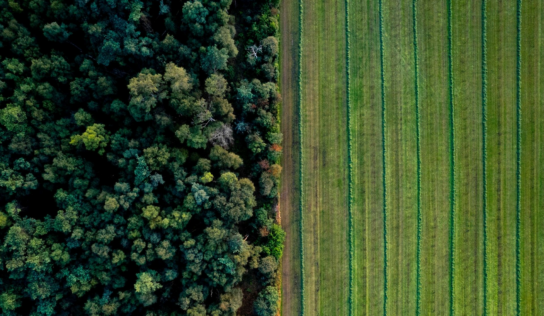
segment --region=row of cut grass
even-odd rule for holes
[[[517,17],[517,1],[506,1],[502,2],[490,1],[487,4],[487,62],[488,76],[487,103],[490,105],[487,110],[487,207],[488,211],[487,222],[488,255],[487,266],[488,270],[487,281],[487,315],[516,315],[516,309],[516,193],[516,135],[517,125],[516,117]]]
[[[298,78],[297,82],[298,90],[298,116],[299,122],[298,126],[299,142],[298,146],[300,150],[299,155],[299,177],[300,199],[300,211],[299,209],[300,217],[300,264],[301,276],[300,287],[301,285],[300,311],[301,315],[305,316],[305,268],[304,245],[304,215],[305,207],[304,200],[305,202],[304,171],[304,149],[303,100],[302,75],[303,56],[304,20],[304,0],[299,0],[299,31],[298,54]]]
[[[386,182],[387,168],[387,162],[386,158],[387,154],[386,131],[386,105],[385,96],[384,53],[383,8],[382,0],[379,0],[379,16],[380,60],[381,105],[382,139],[382,164],[383,202],[383,235],[384,259],[383,272],[384,276],[383,297],[383,315],[387,316],[388,284],[388,263],[387,252],[388,248],[387,229],[387,186]]]
[[[416,156],[417,162],[416,191],[417,223],[416,268],[416,315],[421,315],[421,243],[422,223],[421,200],[421,155],[420,132],[419,84],[419,65],[418,50],[417,27],[417,10],[418,0],[413,0],[412,6],[413,34],[414,60],[414,80],[416,127]]]
[[[450,267],[449,263],[450,253],[450,214],[451,192],[450,173],[451,169],[450,134],[448,94],[448,77],[447,4],[444,0],[440,2],[422,1],[418,4],[417,20],[418,24],[419,89],[419,95],[421,123],[420,140],[421,146],[421,208],[422,212],[421,267],[421,313],[425,315],[448,315],[450,311]]]
[[[541,89],[542,89],[541,61],[544,57],[541,45],[543,36],[541,26],[543,5],[541,1],[524,1],[522,9],[521,46],[521,76],[523,85],[521,91],[522,122],[521,139],[521,210],[520,233],[521,243],[520,248],[521,282],[520,304],[521,302],[521,315],[536,315],[544,309],[541,302],[544,289],[542,269],[539,269],[543,249],[541,230],[543,226],[541,221],[542,213],[541,195],[542,191],[541,181],[543,176],[541,159],[542,141],[540,137],[542,133]]]
[[[407,1],[396,3],[386,0],[383,5],[384,59],[384,72],[385,88],[384,95],[386,108],[385,115],[385,129],[386,155],[385,159],[386,173],[386,182],[387,242],[388,294],[387,315],[407,315],[414,314],[416,310],[416,279],[417,227],[417,140],[415,110],[415,90],[414,83],[415,73],[413,59],[414,54],[413,39],[413,22],[411,14],[405,14],[412,10],[412,3]]]
[[[481,14],[482,32],[482,37],[481,41],[482,45],[482,121],[482,177],[483,183],[482,187],[483,217],[483,315],[486,316],[488,311],[487,306],[488,276],[488,252],[487,248],[488,240],[487,236],[488,234],[487,212],[488,214],[487,203],[487,0],[482,0]]]
[[[353,206],[353,190],[354,192],[353,182],[352,139],[352,114],[350,92],[350,44],[350,18],[349,11],[350,5],[350,0],[345,0],[345,16],[346,56],[346,97],[347,119],[347,130],[348,182],[348,230],[349,258],[349,283],[348,306],[349,315],[354,315],[354,309],[353,298],[354,286],[353,282],[354,274],[354,269],[353,265],[354,261],[354,239]]]
[[[450,255],[449,259],[450,269],[450,315],[455,315],[455,259],[455,228],[456,224],[455,219],[456,197],[455,192],[455,170],[455,126],[454,122],[455,118],[455,103],[453,90],[454,90],[453,68],[452,45],[452,0],[447,0],[447,45],[448,81],[449,118],[450,174],[450,225],[449,229],[450,233]]]
[[[352,212],[354,227],[353,238],[354,258],[353,270],[354,286],[352,315],[383,315],[383,262],[384,258],[383,245],[383,220],[382,147],[381,96],[380,69],[379,22],[378,1],[349,1],[350,27],[350,101],[352,124],[353,199]]]
[[[344,2],[329,0],[304,2],[303,32],[302,95],[303,120],[304,182],[304,253],[305,267],[304,294],[305,314],[314,315],[348,314],[349,276],[348,218],[347,205],[348,190],[346,118],[345,98],[346,94],[345,49],[345,14]]]
[[[299,141],[298,145],[300,149],[299,156],[299,177],[300,199],[300,261],[301,279],[300,283],[301,285],[300,312],[302,316],[306,315],[305,314],[305,268],[304,245],[304,215],[305,207],[304,200],[305,202],[304,171],[304,142],[303,107],[303,99],[302,76],[303,55],[304,21],[304,0],[299,0],[299,31],[298,54],[298,101],[298,110],[299,108],[298,116],[299,122],[298,127]]]
[[[480,1],[463,0],[451,1],[452,9],[452,56],[454,85],[453,89],[455,114],[453,123],[455,142],[455,204],[454,213],[455,231],[452,231],[455,255],[452,257],[454,270],[452,270],[453,288],[454,296],[452,302],[452,308],[457,315],[481,315],[483,311],[483,277],[483,223],[482,204],[483,200],[482,189],[483,185],[482,142],[482,93],[481,89],[482,81],[482,22],[481,5]]]
[[[521,146],[522,138],[521,131],[522,116],[521,107],[521,26],[522,0],[517,0],[516,15],[516,42],[516,107],[516,315],[520,315],[521,311],[521,260],[520,232],[521,226]]]

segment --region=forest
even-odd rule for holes
[[[3,315],[247,315],[270,316],[277,314],[279,299],[277,280],[285,236],[276,218],[282,136],[279,126],[280,93],[278,88],[279,0],[72,0],[0,0],[0,308]]]

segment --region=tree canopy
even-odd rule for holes
[[[281,139],[277,117],[281,97],[276,86],[278,0],[236,1],[186,0],[77,0],[73,2],[36,0],[0,0],[0,309],[3,315],[233,315],[245,304],[257,315],[273,315],[277,309],[278,293],[274,286],[285,235],[274,221],[280,171]],[[259,295],[246,295],[243,288],[248,279],[259,279]],[[255,57],[245,54],[250,46],[263,47]]]

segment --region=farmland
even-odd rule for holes
[[[283,176],[281,194],[282,223],[287,232],[283,269],[282,315],[536,315],[544,309],[544,268],[540,263],[544,258],[544,201],[542,197],[543,99],[539,89],[544,88],[544,4],[539,1],[446,0],[442,1],[418,0],[343,1],[333,0],[283,0],[281,15],[282,131],[284,135]]]

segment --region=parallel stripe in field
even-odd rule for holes
[[[385,94],[384,59],[383,30],[383,7],[382,0],[379,0],[379,23],[380,45],[380,69],[381,89],[382,99],[381,97],[382,109],[381,115],[382,121],[382,149],[383,147],[382,155],[383,167],[382,171],[383,191],[383,208],[384,218],[383,222],[384,236],[384,265],[383,269],[384,277],[384,303],[383,312],[384,316],[388,315],[387,314],[388,277],[387,264],[387,222],[387,202],[386,198],[387,194],[386,175],[386,164],[387,166],[386,157],[386,126],[385,115],[386,111]]]
[[[517,0],[516,24],[517,34],[516,67],[516,315],[520,315],[521,311],[521,267],[520,258],[521,254],[520,237],[521,215],[521,135],[521,125],[522,121],[521,104],[521,18],[522,0]]]
[[[345,14],[346,50],[346,99],[347,115],[348,165],[348,233],[349,255],[349,286],[348,307],[349,315],[354,315],[353,293],[354,289],[354,284],[353,280],[354,276],[353,268],[354,252],[354,240],[353,233],[354,235],[353,218],[353,173],[352,150],[352,128],[351,115],[350,88],[350,37],[349,14],[349,0],[345,0]]]
[[[417,158],[417,234],[416,267],[416,315],[420,315],[421,311],[421,266],[420,268],[421,260],[421,239],[422,223],[421,200],[421,164],[420,141],[420,131],[419,86],[419,63],[418,56],[417,33],[417,4],[418,0],[413,0],[413,34],[414,56],[415,81],[414,85],[415,91],[416,126],[416,136]]]
[[[452,43],[452,0],[448,0],[447,5],[447,19],[448,55],[448,89],[449,99],[450,121],[450,180],[451,178],[450,191],[451,200],[450,207],[450,315],[455,315],[455,306],[454,302],[455,292],[455,241],[455,144],[454,121],[454,100],[453,87],[454,83],[453,78]]]
[[[486,22],[487,16],[486,12],[487,8],[487,0],[482,0],[482,154],[483,176],[483,234],[484,238],[483,245],[483,312],[484,316],[487,315],[487,297],[488,277],[487,238],[487,229],[488,231],[487,222],[487,20]]]
[[[303,231],[304,225],[304,200],[305,198],[304,193],[303,168],[304,164],[303,149],[303,132],[302,89],[302,75],[303,29],[303,0],[299,0],[299,36],[298,51],[299,55],[298,72],[298,98],[299,146],[299,177],[300,199],[300,243],[301,287],[301,298],[300,305],[301,315],[305,316],[305,301],[304,297],[305,292],[304,287],[305,281],[304,258],[304,235]]]

